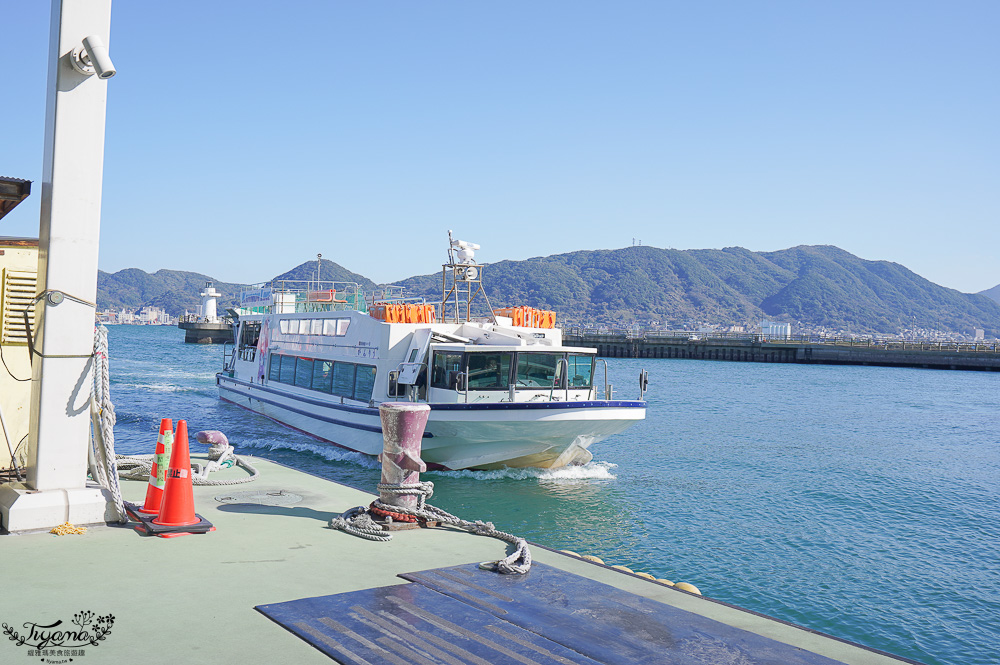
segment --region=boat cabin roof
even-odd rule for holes
[[[449,351],[473,353],[490,353],[507,352],[530,353],[572,353],[582,355],[595,355],[597,350],[592,348],[576,347],[533,345],[520,346],[510,345],[468,344],[446,344],[436,343],[433,348],[437,351]]]

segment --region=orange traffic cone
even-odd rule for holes
[[[137,512],[155,515],[159,513],[162,501],[163,490],[165,485],[165,477],[172,451],[173,433],[172,419],[162,418],[160,428],[144,504]]]
[[[215,527],[195,513],[194,506],[192,476],[189,452],[186,421],[180,419],[177,424],[176,435],[166,478],[159,515],[146,524],[148,533],[168,537],[213,531]]]

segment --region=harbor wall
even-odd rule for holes
[[[892,341],[882,342],[863,340],[820,342],[781,340],[767,340],[758,336],[738,338],[696,338],[692,336],[667,336],[659,334],[620,332],[570,332],[564,332],[564,343],[568,346],[596,348],[599,356],[625,358],[677,358],[747,362],[850,365],[865,365],[963,370],[1000,371],[1000,351],[996,344],[966,344]]]
[[[229,342],[233,342],[233,333],[230,324],[225,323],[189,322],[183,321],[178,323],[178,327],[185,330],[185,343],[215,344]]]

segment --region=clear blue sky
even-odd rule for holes
[[[315,257],[317,253],[382,283],[440,270],[448,230],[484,246],[476,258],[486,262],[641,243],[682,249],[739,246],[763,252],[803,244],[833,244],[865,258],[898,262],[941,285],[972,293],[1000,284],[1000,3],[993,1],[729,2],[508,0],[491,2],[414,0],[277,2],[115,0],[109,49],[119,74],[110,80],[100,265],[103,270],[170,268],[203,272],[223,281],[258,282]],[[35,180],[34,194],[0,223],[4,235],[37,235],[41,180],[49,2],[6,2],[0,52],[5,66],[0,98],[5,130],[0,156],[0,174]]]

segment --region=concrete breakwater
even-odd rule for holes
[[[185,343],[216,344],[234,341],[232,329],[230,323],[211,323],[200,321],[182,321],[178,323],[178,327],[185,330]]]
[[[596,348],[599,356],[630,358],[679,358],[751,362],[888,366],[962,370],[1000,371],[1000,345],[993,343],[964,343],[891,340],[809,339],[767,339],[758,335],[712,335],[666,332],[606,331],[583,329],[568,329],[564,331],[565,345]]]

